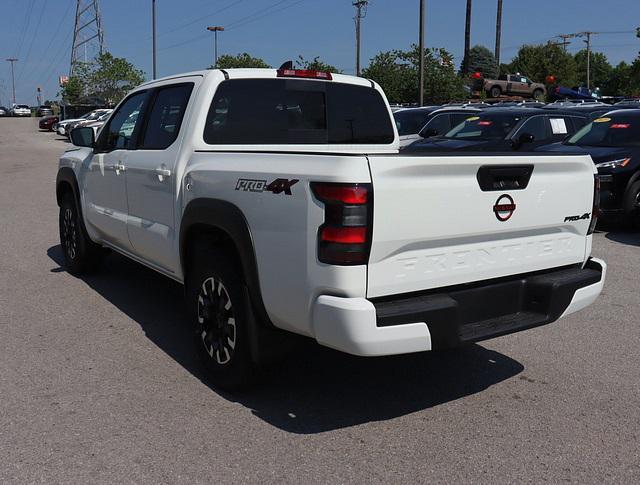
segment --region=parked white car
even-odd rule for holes
[[[87,121],[83,122],[76,126],[76,128],[82,126],[87,127],[91,127],[94,131],[94,136],[97,138],[99,131],[108,119],[110,115],[113,110],[109,110],[102,114],[97,120],[93,121]]]
[[[77,274],[97,268],[106,246],[186,286],[186,297],[198,351],[215,383],[230,388],[246,383],[289,332],[313,338],[322,345],[360,356],[400,354],[462,345],[551,323],[594,302],[604,286],[606,263],[590,256],[598,202],[596,169],[587,155],[402,155],[391,111],[379,84],[363,78],[307,70],[233,69],[200,71],[152,81],[137,87],[120,103],[95,140],[93,129],[84,126],[71,132],[74,147],[61,156],[56,186],[60,236],[65,268]]]
[[[97,120],[100,116],[106,112],[111,112],[107,109],[96,109],[80,117],[76,118],[66,119],[58,122],[56,129],[57,134],[61,136],[67,136],[70,130],[67,128],[71,125],[75,125],[75,123],[87,121],[93,121]]]
[[[23,105],[15,104],[17,105],[13,105],[10,111],[10,115],[16,117],[30,117],[31,115],[31,110],[28,105]]]

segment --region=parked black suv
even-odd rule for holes
[[[601,189],[600,204],[603,217],[623,216],[630,224],[640,227],[640,109],[626,109],[612,111],[588,124],[573,136],[562,143],[558,143],[540,147],[536,151],[571,153],[586,153],[591,155],[600,175]]]
[[[534,108],[492,108],[470,116],[463,122],[453,128],[443,136],[439,136],[417,141],[405,149],[412,152],[431,151],[496,151],[531,150],[538,146],[561,140],[574,133],[588,122],[586,115],[579,113],[550,112],[546,110]]]

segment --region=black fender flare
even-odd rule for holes
[[[179,242],[180,259],[183,275],[186,279],[188,235],[191,228],[197,225],[205,226],[224,232],[231,240],[237,249],[250,298],[259,319],[268,325],[273,327],[263,302],[259,279],[254,243],[249,225],[243,213],[236,205],[224,200],[209,198],[197,198],[190,201],[185,208],[180,225]]]
[[[62,201],[62,192],[61,188],[63,184],[67,184],[70,186],[78,208],[81,212],[80,198],[80,194],[75,172],[69,167],[60,167],[57,173],[56,180],[56,200],[59,207]]]

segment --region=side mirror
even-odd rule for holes
[[[529,133],[523,133],[516,139],[512,140],[512,147],[516,150],[520,148],[525,144],[533,142],[535,139],[534,135],[533,135]]]
[[[80,147],[88,147],[93,148],[95,145],[95,138],[93,129],[90,127],[79,127],[71,130],[70,137],[73,145]]]
[[[427,138],[431,137],[436,136],[439,134],[436,129],[430,128],[426,128],[419,132],[419,136],[423,138]]]

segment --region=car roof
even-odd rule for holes
[[[606,115],[624,115],[629,116],[627,115],[636,116],[640,116],[640,109],[632,109],[629,108],[625,109],[613,109],[610,111],[606,112]]]
[[[268,68],[234,68],[232,69],[211,69],[181,73],[161,78],[148,81],[136,87],[135,90],[145,87],[152,87],[156,84],[171,80],[177,80],[181,78],[198,76],[207,77],[214,75],[219,75],[225,72],[225,78],[232,79],[287,79],[314,80],[307,78],[277,78],[278,69]],[[366,78],[335,73],[331,72],[332,81],[355,85],[368,86],[372,87],[378,84]]]
[[[506,107],[500,107],[482,111],[482,115],[486,115],[505,114],[517,116],[532,116],[536,114],[546,114],[549,112],[540,108],[528,107],[514,106],[510,107],[508,106]]]
[[[440,106],[422,106],[420,107],[404,107],[394,110],[394,114],[398,113],[409,112],[419,112],[430,113],[436,110],[440,109]]]

